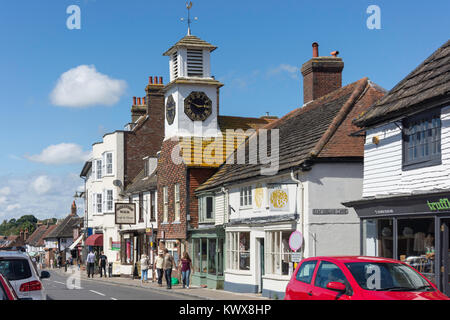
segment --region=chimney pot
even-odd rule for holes
[[[136,105],[136,97],[133,97],[133,105]]]
[[[317,57],[319,56],[319,52],[318,50],[319,44],[316,42],[315,41],[312,45],[313,49],[313,57]]]
[[[336,51],[331,52],[331,55],[335,57],[337,57],[337,56],[339,53],[340,52],[336,50]]]
[[[154,84],[158,84],[158,80],[157,76],[154,76]]]
[[[141,98],[139,97],[137,98],[138,102],[138,105],[141,105]]]
[[[158,83],[163,84],[163,77],[159,77],[159,81],[161,81]]]
[[[152,76],[149,76],[149,83],[152,84],[153,84],[153,80]]]
[[[147,104],[146,103],[146,98],[144,97],[142,98],[143,102],[143,105]]]

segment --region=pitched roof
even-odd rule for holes
[[[45,240],[44,240],[47,236],[49,234],[55,229],[57,225],[55,224],[51,225],[50,224],[44,233],[36,244],[35,246],[37,247],[41,247],[45,245]]]
[[[179,137],[179,143],[183,160],[186,165],[192,167],[204,167],[217,168],[225,161],[227,157],[235,151],[238,146],[244,142],[247,136],[246,130],[251,129],[259,129],[275,121],[277,119],[269,118],[253,118],[245,117],[223,116],[219,116],[218,121],[222,136],[213,138]],[[227,145],[227,139],[231,140]],[[234,130],[228,133],[227,130]]]
[[[26,244],[28,244],[32,246],[37,246],[37,244],[47,229],[48,228],[47,225],[41,225],[30,235],[26,241]]]
[[[163,54],[164,55],[170,55],[174,50],[175,49],[180,47],[199,48],[205,48],[211,50],[209,51],[213,51],[218,47],[216,47],[209,43],[195,36],[191,35],[187,35],[181,39]]]
[[[23,246],[24,244],[23,240],[17,235],[11,235],[9,236],[4,236],[0,238],[0,249],[2,248],[4,249],[19,246]]]
[[[270,123],[264,129],[279,129],[279,171],[296,167],[307,161],[311,161],[321,158],[352,158],[363,159],[363,137],[348,136],[357,128],[351,123],[355,116],[367,108],[385,93],[366,78],[364,78],[332,92],[303,106],[292,111],[278,120]],[[256,156],[257,163],[261,163],[257,152],[253,152],[250,156],[248,150],[249,140],[256,139],[256,134],[238,148],[246,148],[246,164],[223,164],[215,174],[197,189],[197,191],[206,190],[227,183],[262,175],[259,170],[264,166],[260,164],[249,164]],[[270,142],[268,142],[268,150],[270,150]],[[266,137],[271,137],[269,132]],[[236,152],[231,156],[236,157]]]
[[[145,177],[144,172],[142,169],[129,185],[126,189],[125,192],[129,194],[134,193],[145,191],[156,188],[157,184],[157,178],[156,174],[152,174],[151,176],[147,177]]]
[[[53,238],[68,238],[73,237],[73,230],[76,226],[82,222],[82,218],[81,218],[76,215],[68,215],[63,221],[56,225],[56,227],[49,233],[44,237],[44,239]]]
[[[363,127],[381,123],[390,119],[396,118],[406,114],[411,115],[428,109],[434,107],[439,103],[443,103],[450,102],[450,39],[400,82],[387,94],[369,109],[354,122],[358,126]]]

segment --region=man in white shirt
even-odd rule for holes
[[[94,267],[95,259],[95,255],[91,250],[87,256],[86,263],[87,263],[87,267],[88,279],[91,275],[93,279],[94,273]]]

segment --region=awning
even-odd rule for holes
[[[72,250],[75,248],[82,239],[83,237],[83,235],[82,235],[78,238],[77,239],[77,240],[69,246],[69,249]]]
[[[99,246],[103,247],[103,234],[93,234],[86,239],[85,244],[87,246]]]

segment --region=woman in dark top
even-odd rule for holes
[[[187,252],[184,252],[180,261],[182,276],[182,278],[183,288],[187,287],[189,290],[189,281],[191,270],[191,260]]]

